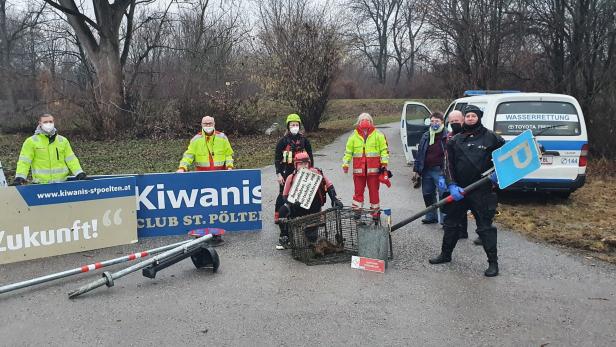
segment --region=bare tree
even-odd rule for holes
[[[103,124],[104,130],[109,131],[116,129],[119,120],[116,116],[125,106],[124,78],[123,67],[126,62],[132,38],[133,28],[133,20],[137,4],[149,3],[153,0],[117,0],[111,3],[107,0],[93,0],[91,3],[96,19],[89,18],[82,9],[78,7],[74,0],[44,0],[48,4],[65,14],[77,37],[79,46],[85,53],[96,73],[96,87],[95,94],[103,115]],[[120,29],[124,21],[126,26],[126,36],[121,40]]]
[[[393,51],[391,57],[397,64],[395,85],[399,85],[402,70],[406,67],[408,80],[411,82],[414,76],[417,58],[420,51],[427,40],[427,36],[420,36],[425,28],[427,12],[429,8],[429,1],[423,0],[404,0],[397,4],[393,18],[393,22],[391,30],[392,37]]]
[[[319,9],[311,9],[309,0],[292,1],[282,0],[268,0],[260,5],[260,23],[259,34],[260,50],[257,55],[260,59],[261,69],[260,79],[266,91],[278,98],[287,102],[298,111],[307,131],[317,130],[328,101],[331,84],[338,71],[342,53],[341,36],[337,27],[326,15],[326,6]]]
[[[37,26],[40,18],[44,10],[45,6],[34,8],[29,6],[27,10],[19,15],[17,13],[9,14],[7,11],[7,5],[11,5],[5,0],[0,0],[0,86],[3,91],[4,97],[7,103],[7,113],[14,114],[17,110],[18,105],[14,91],[16,71],[13,67],[13,61],[15,57],[13,55],[15,45],[27,35],[29,30]]]
[[[352,18],[354,30],[350,33],[354,46],[368,59],[375,71],[379,83],[385,84],[387,76],[388,61],[389,57],[390,35],[394,12],[401,7],[402,0],[348,0],[347,5]]]

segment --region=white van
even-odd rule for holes
[[[401,115],[401,128],[400,130],[401,140],[407,164],[412,165],[415,160],[417,154],[418,146],[421,136],[429,129],[431,111],[429,110],[427,106],[420,102],[406,101],[403,107]]]
[[[580,105],[574,97],[568,95],[543,93],[509,93],[466,97],[455,100],[448,108],[445,115],[446,120],[451,110],[462,110],[467,105],[471,104],[479,107],[484,113],[482,124],[487,128],[502,136],[505,140],[509,140],[528,129],[532,130],[543,152],[541,168],[527,177],[510,186],[506,190],[541,191],[551,191],[563,196],[567,196],[585,183],[588,148],[588,137],[583,114]]]

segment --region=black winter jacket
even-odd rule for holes
[[[481,178],[481,174],[493,167],[492,158],[492,152],[502,146],[505,142],[503,138],[481,125],[479,128],[471,132],[465,132],[457,134],[448,140],[444,168],[447,184],[455,184],[461,187],[465,187]],[[490,185],[488,181],[486,188]]]
[[[276,174],[280,174],[285,178],[291,174],[295,169],[294,164],[284,163],[283,160],[283,152],[290,150],[293,157],[298,152],[304,151],[308,153],[312,164],[311,166],[314,166],[314,160],[311,145],[308,139],[301,134],[293,135],[287,132],[278,142],[276,147],[274,163],[276,170]]]

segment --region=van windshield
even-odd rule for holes
[[[406,120],[408,125],[424,125],[424,120],[430,117],[430,112],[425,107],[421,105],[411,104],[406,104]]]
[[[581,134],[581,127],[579,117],[576,108],[571,103],[563,102],[531,101],[523,101],[519,102],[510,102],[502,103],[497,107],[494,128],[495,133],[502,135],[517,135],[526,130],[531,129],[534,135],[551,136],[575,136]]]

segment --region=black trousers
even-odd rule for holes
[[[290,205],[283,204],[278,211],[279,213],[279,218],[287,218],[287,219],[300,217],[311,214],[316,213],[321,211],[322,206],[319,201],[319,197],[315,196],[309,209],[305,209],[298,206]],[[316,230],[309,230],[305,230],[306,236],[310,242],[315,242],[317,237]],[[289,236],[288,231],[288,227],[287,223],[279,223],[280,233],[280,237]]]
[[[490,189],[486,188],[480,188],[479,190],[471,192],[461,200],[450,203],[447,209],[443,227],[444,231],[442,246],[442,252],[446,255],[451,255],[456,245],[459,238],[461,226],[466,224],[467,216],[467,212],[470,208],[475,217],[477,225],[477,232],[482,241],[483,247],[489,262],[496,262],[498,258],[497,255],[497,229],[493,224],[493,220],[497,205],[497,194]]]

